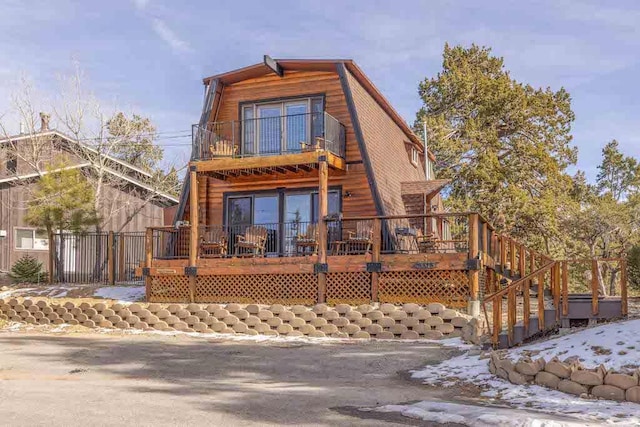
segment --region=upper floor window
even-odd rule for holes
[[[324,128],[324,99],[320,97],[312,97],[308,98],[300,98],[277,101],[260,102],[242,105],[242,154],[247,155],[260,155],[279,154],[283,152],[299,152],[307,145],[311,146],[317,138],[322,137]]]
[[[414,166],[418,166],[419,164],[419,154],[418,150],[414,147],[412,147],[411,150],[411,162]]]

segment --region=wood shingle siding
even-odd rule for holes
[[[357,110],[365,144],[373,174],[381,199],[384,215],[402,215],[406,213],[401,194],[401,182],[425,180],[425,175],[423,161],[417,167],[412,164],[405,148],[405,142],[408,138],[406,134],[389,116],[372,96],[367,92],[353,75],[347,70],[347,78],[355,106]]]

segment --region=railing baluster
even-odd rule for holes
[[[563,316],[567,316],[569,311],[568,290],[568,264],[566,260],[561,263],[562,273],[562,310]]]
[[[598,298],[599,294],[599,278],[598,261],[593,258],[591,266],[591,274],[592,276],[591,281],[592,303],[592,315],[596,316],[599,312],[599,302]]]
[[[514,329],[516,321],[516,289],[513,287],[508,290],[507,300],[508,332],[508,341],[510,346],[514,341]]]
[[[620,275],[621,307],[621,312],[622,316],[628,316],[628,303],[627,280],[627,263],[626,259],[619,259],[620,272],[621,276]]]

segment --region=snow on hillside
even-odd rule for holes
[[[638,357],[640,349],[640,318],[623,322],[612,323],[585,329],[575,333],[559,337],[513,350],[508,353],[511,359],[516,360],[525,355],[531,355],[531,357],[543,357],[548,360],[555,356],[564,359],[575,355],[586,367],[596,367],[602,363],[609,369],[622,370],[640,368],[640,361]]]
[[[611,425],[640,425],[640,405],[627,402],[620,403],[606,400],[588,400],[534,385],[517,386],[492,375],[488,369],[488,359],[484,356],[468,352],[437,365],[430,365],[411,374],[414,378],[423,380],[425,384],[449,387],[464,383],[477,385],[483,389],[481,395],[490,403],[503,402],[519,408],[566,416],[586,422],[605,422]],[[559,337],[510,350],[507,353],[511,359],[516,360],[523,355],[530,354],[535,357],[543,356],[546,360],[557,355],[562,359],[577,355],[586,367],[595,367],[602,363],[613,369],[631,369],[640,365],[638,349],[640,349],[640,319],[613,323],[585,329]],[[406,407],[397,412],[407,411]]]

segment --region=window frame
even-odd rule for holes
[[[241,123],[241,156],[260,156],[259,138],[258,134],[259,130],[259,120],[258,107],[268,105],[280,105],[280,118],[285,116],[287,104],[306,103],[308,116],[306,126],[307,139],[311,140],[314,134],[312,115],[317,112],[313,111],[314,102],[320,101],[323,114],[326,110],[326,96],[323,92],[319,94],[311,94],[296,96],[247,101],[240,102],[238,105],[238,116]],[[287,153],[287,147],[286,124],[283,120],[281,134],[282,132],[280,144],[282,153]],[[252,135],[252,153],[246,153],[245,138],[248,134]],[[245,119],[245,111],[252,111],[252,119]],[[252,120],[253,122],[250,128],[246,126],[245,120]]]
[[[416,167],[420,166],[419,165],[420,160],[420,156],[418,151],[413,145],[410,150],[410,162]]]
[[[21,251],[49,251],[49,242],[47,237],[46,239],[46,233],[44,239],[37,237],[38,231],[36,228],[28,227],[24,227],[16,226],[13,233],[14,241],[14,245],[13,243],[14,250]],[[32,247],[30,248],[18,247],[18,241],[19,243],[18,235],[18,231],[30,231],[32,235]],[[36,241],[45,241],[47,246],[36,245]]]

